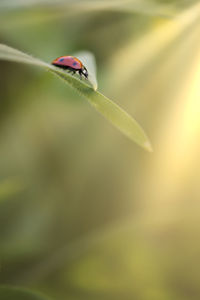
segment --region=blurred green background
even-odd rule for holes
[[[50,62],[56,57],[71,54],[81,50],[88,50],[94,53],[97,61],[97,75],[99,83],[99,90],[112,99],[137,119],[146,131],[153,144],[154,152],[149,154],[126,138],[105,120],[80,96],[51,74],[31,66],[2,61],[0,63],[0,278],[1,284],[21,286],[40,291],[52,299],[88,300],[130,300],[200,300],[200,189],[199,185],[200,171],[199,155],[200,147],[200,8],[199,1],[135,0],[82,1],[0,0],[0,42]]]

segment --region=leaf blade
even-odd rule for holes
[[[75,89],[88,100],[90,104],[117,128],[125,135],[130,139],[148,151],[152,151],[151,145],[149,140],[147,136],[144,131],[138,123],[126,112],[111,100],[99,92],[95,90],[94,85],[93,88],[89,86],[85,80],[79,80],[77,77],[73,76],[66,72],[29,55],[20,51],[2,44],[0,44],[0,59],[19,62],[24,63],[35,65],[42,67],[53,73],[61,78],[71,86]]]
[[[98,112],[99,111],[107,119],[117,128],[125,135],[130,139],[145,149],[150,152],[152,152],[152,147],[150,142],[147,136],[141,126],[125,111],[119,106],[108,98],[103,95],[99,92],[88,97],[88,99],[92,106],[94,106]]]

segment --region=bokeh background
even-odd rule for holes
[[[1,42],[49,62],[58,56],[70,54],[83,50],[89,50],[96,56],[99,90],[126,110],[139,121],[152,141],[154,152],[149,154],[127,139],[101,116],[77,93],[51,74],[32,66],[0,61],[0,273],[0,283],[26,287],[40,291],[55,300],[112,300],[200,300],[200,141],[200,1],[182,0],[149,0],[135,1],[131,0],[85,1],[0,0],[0,38]]]

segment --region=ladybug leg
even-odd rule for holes
[[[82,70],[79,70],[80,79],[82,80]]]
[[[71,68],[69,69],[71,74],[72,72],[74,75],[75,71],[75,70]]]
[[[67,69],[68,73],[71,73],[75,71],[69,67]]]

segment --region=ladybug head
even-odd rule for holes
[[[88,72],[86,68],[84,66],[82,69],[82,73],[86,78],[87,80],[88,78]]]

